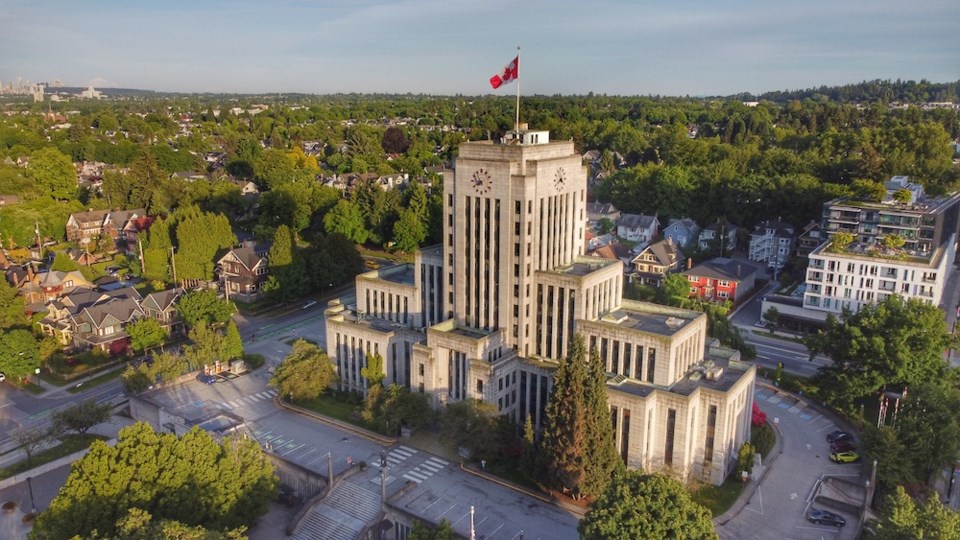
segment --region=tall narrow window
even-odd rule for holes
[[[648,352],[647,371],[647,382],[654,383],[655,374],[656,370],[656,349],[651,347]]]
[[[665,466],[673,466],[673,455],[674,441],[676,422],[676,409],[668,409],[667,429],[665,438],[664,459]]]
[[[705,448],[705,464],[709,466],[712,462],[714,450],[715,431],[717,415],[717,407],[713,405],[709,407]]]

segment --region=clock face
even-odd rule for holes
[[[489,173],[484,169],[479,169],[471,176],[471,182],[474,189],[478,194],[484,194],[492,187],[492,179]]]
[[[564,188],[567,179],[565,170],[561,167],[556,170],[554,180],[555,186],[558,191]]]

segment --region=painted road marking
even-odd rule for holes
[[[448,464],[450,463],[442,459],[435,457],[431,457],[426,461],[430,462],[434,462],[439,464],[442,466],[450,465]]]
[[[416,470],[408,471],[407,475],[408,474],[421,479],[422,480],[426,480],[430,475],[423,474],[423,472],[415,469]]]
[[[281,455],[285,456],[298,449],[306,445],[305,444],[304,442],[303,444],[301,444],[292,448],[286,452],[282,454]],[[291,445],[286,445],[289,446]]]
[[[418,484],[422,483],[422,480],[415,478],[409,475],[409,473],[405,474],[404,473],[403,477],[411,481],[413,481],[417,483]]]
[[[427,462],[423,462],[419,467],[422,467],[427,469],[434,473],[442,469],[444,467],[434,465]]]
[[[410,448],[402,445],[400,445],[394,450],[399,450],[410,453],[409,454],[409,455],[416,454],[418,451],[415,449]]]
[[[808,413],[804,413],[800,414],[800,417],[805,420],[810,420],[812,417],[812,415]]]

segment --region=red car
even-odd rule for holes
[[[830,446],[831,452],[836,453],[851,451],[856,451],[856,447],[852,440],[842,440],[834,442]]]

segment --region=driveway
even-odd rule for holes
[[[803,400],[770,386],[757,384],[756,403],[779,428],[782,438],[782,450],[745,507],[730,520],[715,528],[723,540],[766,540],[770,539],[815,540],[853,540],[857,535],[857,516],[813,503],[814,491],[823,475],[834,475],[846,477],[853,481],[859,481],[861,466],[857,464],[837,465],[828,460],[829,447],[824,439],[827,433],[839,428],[832,414],[820,412]],[[844,516],[848,523],[842,529],[810,523],[805,518],[805,512],[812,506],[828,509]]]

